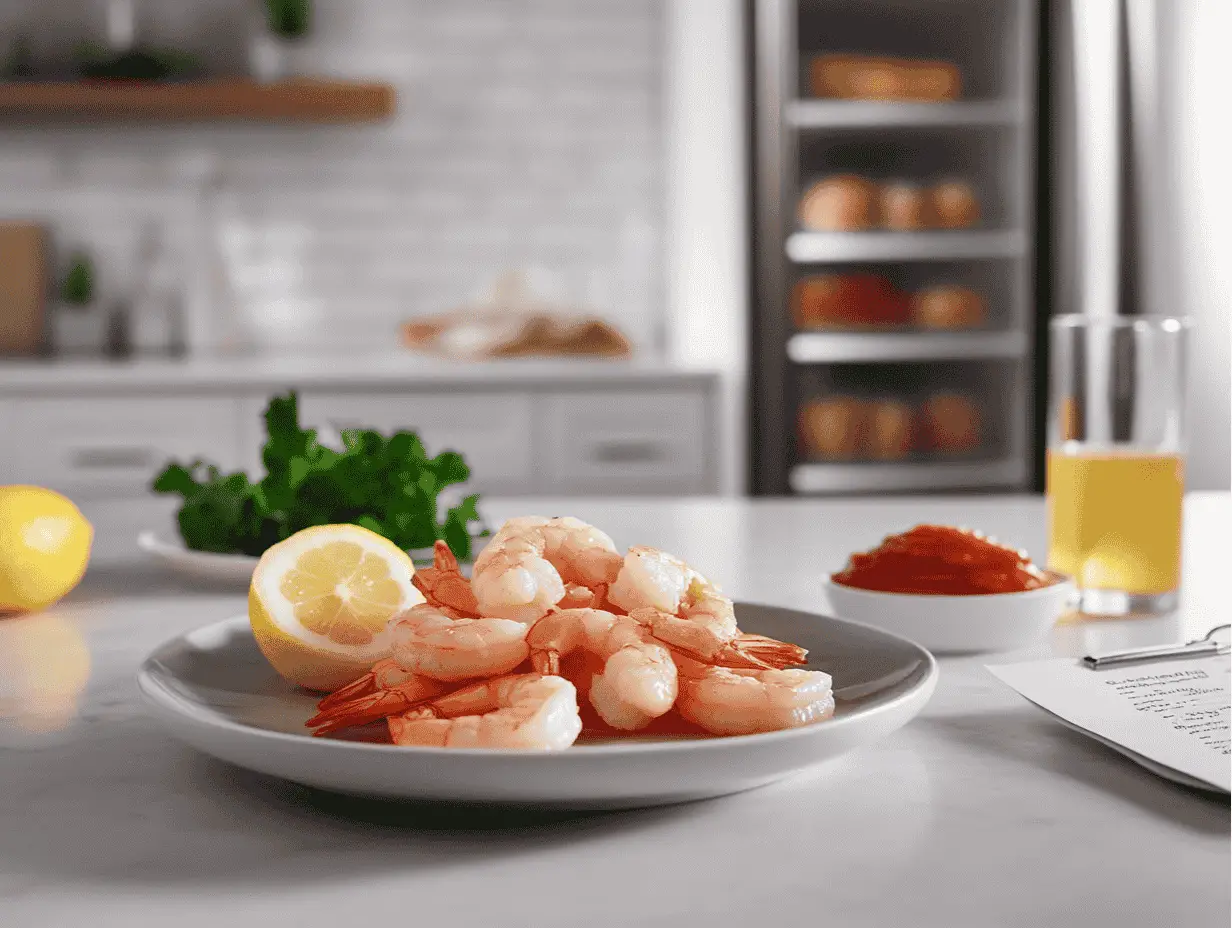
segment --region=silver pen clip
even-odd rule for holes
[[[1228,641],[1220,640],[1218,633],[1232,630],[1232,625],[1226,624],[1214,627],[1202,638],[1181,644],[1177,644],[1130,649],[1099,655],[1086,655],[1082,660],[1085,665],[1092,669],[1098,669],[1125,664],[1182,658],[1227,654],[1231,647]]]

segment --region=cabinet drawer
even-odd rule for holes
[[[713,417],[704,391],[619,391],[552,395],[541,414],[545,439],[545,469],[550,478],[549,492],[608,493],[705,493],[714,491]]]
[[[11,448],[13,476],[18,480],[85,495],[144,495],[153,476],[172,458],[188,461],[197,458],[209,459],[227,470],[240,466],[235,400],[225,397],[176,397],[150,398],[128,395],[103,398],[48,398],[17,401],[14,410]]]
[[[529,396],[478,392],[446,395],[416,394],[337,394],[305,393],[300,396],[300,420],[307,426],[336,431],[348,428],[372,428],[386,433],[398,430],[416,431],[431,456],[450,449],[462,454],[473,472],[469,485],[479,492],[528,492],[534,470],[531,436],[532,416]]]

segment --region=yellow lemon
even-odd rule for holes
[[[93,535],[93,528],[73,503],[55,491],[33,486],[0,486],[0,613],[38,610],[53,604],[75,587],[82,577],[88,563]]]
[[[414,568],[410,556],[382,536],[356,525],[342,524],[308,528],[266,550],[254,571],[249,594],[249,614],[257,644],[276,671],[288,681],[315,690],[332,691],[363,675],[377,661],[390,655],[390,637],[386,627],[391,617],[425,600],[412,583]]]

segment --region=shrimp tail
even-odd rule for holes
[[[544,675],[560,676],[560,653],[555,650],[540,650],[531,652],[531,663],[535,672]]]
[[[376,672],[369,672],[360,678],[324,697],[318,704],[318,710],[323,711],[328,710],[376,692],[379,689]]]
[[[456,617],[475,617],[479,616],[478,605],[469,580],[462,574],[458,563],[447,543],[438,539],[434,545],[434,562],[432,567],[417,570],[412,578],[413,584],[424,596],[428,603]]]
[[[314,736],[324,736],[346,728],[361,726],[417,707],[439,695],[441,687],[434,685],[426,685],[426,681],[417,679],[398,686],[369,693],[326,707],[324,699],[319,706],[320,711],[306,722],[306,727],[314,729]]]
[[[797,645],[759,635],[743,633],[716,650],[704,651],[674,643],[670,646],[673,651],[703,664],[734,669],[757,670],[778,670],[804,663],[808,651]]]
[[[742,633],[724,648],[717,663],[721,666],[751,666],[728,663],[723,658],[730,656],[732,660],[747,659],[755,662],[754,666],[763,669],[783,669],[804,664],[807,656],[807,649],[795,644],[756,634]]]

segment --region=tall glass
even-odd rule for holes
[[[1065,314],[1051,320],[1051,380],[1046,481],[1050,528],[1049,567],[1075,578],[1081,612],[1098,615],[1166,612],[1176,607],[1180,577],[1182,496],[1184,483],[1186,360],[1189,325],[1186,320],[1154,316],[1091,317]]]

